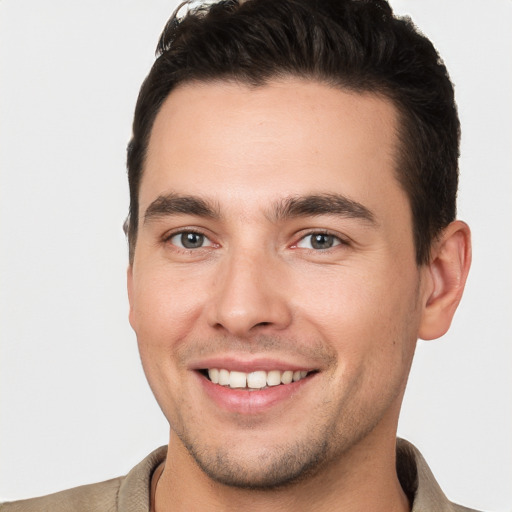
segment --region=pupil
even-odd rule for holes
[[[197,248],[202,246],[204,240],[204,236],[199,234],[189,232],[191,233],[183,233],[181,236],[181,241],[182,245],[186,248]]]
[[[332,235],[322,234],[316,234],[312,236],[312,247],[316,249],[327,249],[333,246],[333,237]]]

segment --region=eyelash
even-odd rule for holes
[[[163,243],[170,243],[174,248],[176,250],[189,253],[194,252],[205,247],[210,247],[218,245],[211,241],[210,237],[198,230],[191,228],[189,229],[183,229],[166,234],[163,238]],[[185,235],[188,234],[194,234],[203,237],[210,242],[210,245],[198,247],[199,248],[191,248],[181,247],[171,242],[174,237],[181,235]]]
[[[306,233],[301,236],[292,246],[293,249],[303,249],[315,253],[325,253],[329,252],[339,246],[349,246],[350,242],[345,238],[339,235],[327,230],[323,230],[313,230]],[[316,235],[320,235],[324,236],[333,237],[336,243],[332,246],[325,249],[303,248],[299,247],[300,243],[309,237],[312,237]]]
[[[303,249],[315,253],[325,253],[338,246],[349,246],[350,244],[348,240],[338,235],[327,230],[314,230],[302,235],[291,247],[293,249]],[[211,241],[211,239],[201,231],[190,228],[191,229],[183,229],[167,234],[163,239],[163,243],[171,243],[176,250],[190,253],[206,247],[218,247],[218,245]],[[209,245],[192,248],[181,247],[171,242],[172,239],[178,235],[194,234],[202,237],[210,242]],[[309,237],[312,237],[316,235],[331,237],[335,240],[333,245],[324,249],[320,249],[301,247],[298,245]]]

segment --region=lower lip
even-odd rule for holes
[[[235,389],[215,384],[198,372],[196,372],[203,388],[210,399],[221,408],[229,412],[234,412],[242,414],[260,414],[292,398],[308,384],[312,381],[316,373],[311,374],[299,381],[288,384],[268,387],[264,389],[251,391],[240,389]]]

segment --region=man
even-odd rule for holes
[[[263,510],[468,510],[447,501],[417,449],[395,437],[398,417],[417,338],[432,339],[446,333],[461,296],[470,263],[469,227],[455,219],[459,126],[451,82],[433,46],[407,21],[394,18],[386,2],[247,0],[243,3],[223,2],[170,20],[159,43],[160,55],[141,89],[128,154],[131,205],[127,227],[130,249],[128,280],[131,324],[137,334],[142,361],[150,385],[171,427],[169,446],[150,455],[126,477],[41,498],[4,505],[5,510]]]

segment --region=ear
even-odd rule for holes
[[[441,236],[434,245],[431,254],[431,260],[426,269],[426,291],[423,312],[419,332],[419,337],[426,340],[438,338],[447,332],[457,307],[461,299],[471,262],[471,238],[469,226],[461,221],[454,221],[445,228]]]

